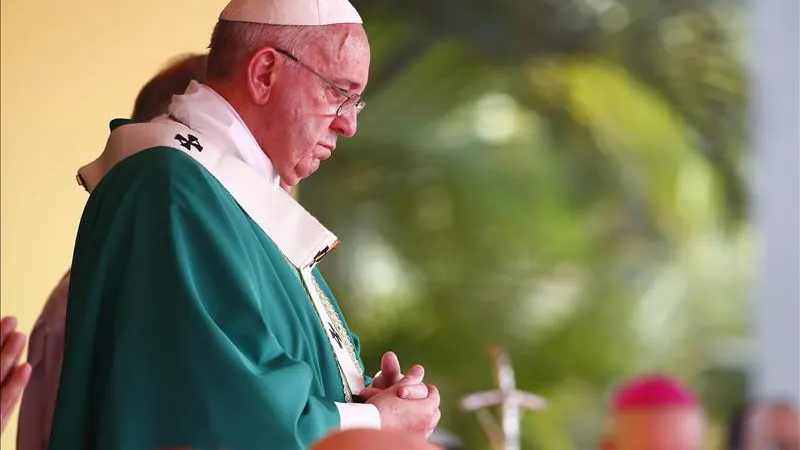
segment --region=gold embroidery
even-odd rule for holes
[[[316,281],[312,274],[312,281],[317,292],[323,301],[323,306],[330,317],[331,317],[337,332],[341,336],[344,341],[345,347],[354,365],[359,372],[359,375],[363,377],[357,357],[354,350],[354,346],[350,335],[345,328],[340,316],[334,308],[331,302]]]
[[[324,308],[329,316],[336,331],[340,335],[351,358],[355,366],[359,373],[359,376],[364,378],[354,350],[350,334],[344,329],[341,319],[333,307],[329,299],[321,289],[312,273],[309,274],[315,289],[321,299]],[[306,291],[319,320],[324,333],[334,355],[342,382],[344,395],[346,403],[352,403],[353,399],[353,395],[341,364],[338,359],[335,348],[328,336],[328,331],[323,319],[313,304],[313,298],[301,276],[298,269],[284,256],[292,271]]]

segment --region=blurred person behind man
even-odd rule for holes
[[[604,450],[701,450],[704,444],[705,434],[705,419],[702,407],[694,391],[676,379],[662,375],[657,374],[642,376],[629,381],[617,390],[612,401],[610,425],[602,438],[600,448]]]
[[[50,295],[30,335],[28,362],[32,369],[29,384],[23,396],[20,411],[17,441],[18,450],[45,450],[48,446],[63,360],[65,327],[70,271],[67,271]],[[206,54],[185,54],[172,59],[164,69],[147,82],[139,92],[135,101],[131,118],[138,122],[146,122],[158,116],[166,114],[173,95],[182,93],[192,80],[203,81],[205,77]]]

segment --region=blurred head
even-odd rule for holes
[[[189,54],[177,57],[143,87],[137,96],[131,118],[140,122],[145,122],[166,113],[173,96],[182,94],[193,79],[203,83],[205,78],[206,60],[207,56],[203,54]]]
[[[311,450],[372,450],[376,449],[387,450],[442,450],[420,438],[397,431],[368,429],[352,429],[344,431],[333,432],[312,446]]]
[[[339,24],[315,26],[277,25],[219,20],[211,39],[206,83],[226,99],[239,114],[285,184],[293,186],[316,171],[322,162],[330,157],[336,146],[338,137],[350,137],[356,134],[358,112],[363,107],[360,96],[367,84],[370,59],[370,51],[366,34],[361,24]]]
[[[607,450],[700,450],[703,446],[705,422],[703,411],[692,390],[678,381],[668,377],[655,375],[634,379],[620,388],[614,397],[610,427],[602,442],[602,449]]]

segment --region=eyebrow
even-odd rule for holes
[[[361,85],[361,84],[352,80],[345,79],[341,78],[332,78],[331,80],[338,86],[348,91],[352,91],[358,89]]]
[[[354,90],[361,88],[363,84],[351,80],[340,78],[331,78],[322,74],[289,52],[279,48],[274,48],[278,53],[282,54],[297,63],[314,73],[318,76],[332,84],[339,89],[352,94]]]

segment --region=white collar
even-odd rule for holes
[[[230,104],[211,89],[198,83],[192,83],[184,95],[174,96],[169,109],[171,118],[161,116],[148,123],[117,125],[112,122],[112,132],[103,152],[95,161],[82,167],[77,174],[78,182],[90,193],[111,168],[129,156],[152,147],[172,147],[187,154],[199,162],[221,182],[248,214],[276,244],[291,263],[300,269],[312,267],[338,245],[338,239],[279,186],[280,180],[269,159],[261,150],[254,138]],[[192,151],[193,145],[184,146],[180,138],[187,136],[195,140],[198,152]]]
[[[179,122],[161,116],[148,123],[117,124],[112,122],[112,130],[103,153],[95,160],[80,169],[77,176],[79,184],[91,193],[110,170],[123,160],[139,152],[157,147],[170,147],[182,152],[198,162],[229,192],[246,213],[272,240],[291,263],[299,269],[310,269],[338,245],[338,239],[311,215],[285,191],[257,172],[243,161],[218,149],[213,140]]]
[[[191,81],[183,95],[174,95],[168,110],[169,115],[190,128],[203,134],[214,142],[219,150],[244,162],[261,175],[272,181],[276,186],[280,186],[280,178],[269,159],[257,142],[235,109],[219,94],[211,88],[196,81]]]

